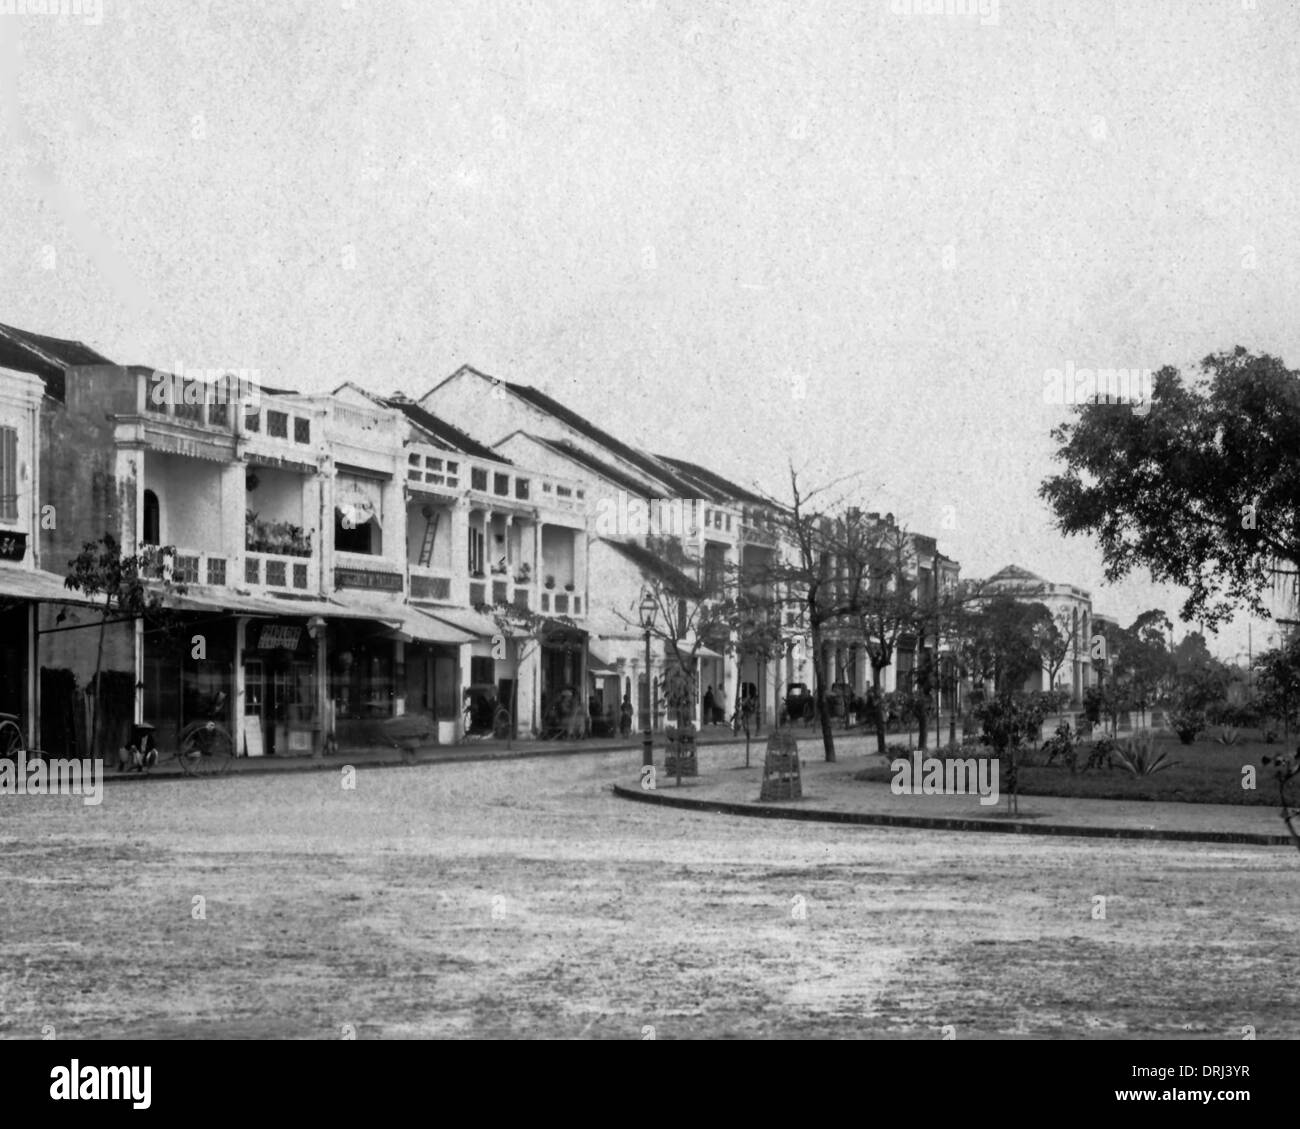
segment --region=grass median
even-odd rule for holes
[[[1040,751],[1022,751],[1018,759],[1019,794],[1079,798],[1227,804],[1274,807],[1279,801],[1271,768],[1262,763],[1263,756],[1283,753],[1283,745],[1244,740],[1228,747],[1214,740],[1201,740],[1183,746],[1176,737],[1156,737],[1155,753],[1167,753],[1172,766],[1150,775],[1135,776],[1118,767],[1071,771],[1062,763],[1045,764],[1046,754]],[[858,771],[854,780],[887,784],[894,776],[887,762]],[[1087,759],[1086,745],[1079,755],[1080,766]],[[1253,789],[1252,775],[1242,770],[1253,766]]]

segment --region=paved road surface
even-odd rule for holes
[[[935,1039],[952,1023],[959,1039],[1010,1034],[1076,1037],[1176,1035],[1235,1038],[1248,1023],[1264,1038],[1300,1036],[1299,992],[1289,964],[1300,907],[1300,856],[1276,849],[963,835],[761,821],[668,810],[614,799],[608,786],[634,769],[635,753],[357,771],[353,791],[333,772],[110,786],[98,808],[71,797],[0,797],[0,1035],[37,1038],[46,1024],[62,1037],[331,1037],[351,1024],[359,1037],[493,1036],[623,1038],[724,1037],[901,1035]]]

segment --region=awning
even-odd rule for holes
[[[589,674],[599,677],[617,676],[617,669],[609,660],[600,654],[595,649],[588,647],[588,653],[587,670]]]
[[[12,565],[0,564],[0,598],[12,598],[52,603],[57,602],[85,605],[102,604],[103,600],[92,600],[83,593],[66,587],[62,576],[39,569],[24,568]]]
[[[421,642],[451,645],[458,645],[475,641],[476,636],[414,609],[408,609],[400,627],[390,631],[389,636],[404,642]]]
[[[378,621],[392,628],[397,628],[411,609],[403,605],[372,607],[352,604],[346,605],[318,598],[298,598],[243,592],[227,588],[187,585],[184,594],[173,590],[163,592],[163,606],[180,611],[223,612],[227,614],[270,617],[314,617]]]
[[[468,608],[423,604],[418,608],[422,613],[445,623],[476,638],[490,638],[503,633],[492,618],[484,614]]]

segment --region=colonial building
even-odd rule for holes
[[[720,592],[725,578],[759,577],[778,551],[774,506],[768,500],[695,463],[637,449],[533,387],[496,379],[465,365],[420,398],[419,404],[444,419],[476,431],[502,457],[585,482],[593,562],[600,579],[588,621],[592,634],[589,668],[598,673],[586,688],[607,710],[615,674],[619,691],[633,702],[639,727],[649,711],[654,725],[662,721],[653,708],[666,657],[662,645],[652,649],[650,673],[644,670],[644,635],[638,624],[636,596],[655,573],[635,551],[620,551],[618,545],[647,548],[663,534],[678,540],[707,591]],[[795,670],[793,657],[782,663],[705,647],[697,648],[699,695],[710,685],[728,708],[743,694],[752,697],[769,725],[776,720],[784,680]]]
[[[1024,688],[1030,691],[1060,690],[1068,692],[1076,703],[1080,701],[1085,689],[1097,681],[1090,657],[1090,642],[1102,617],[1094,616],[1090,592],[1072,584],[1051,582],[1018,565],[1008,565],[986,580],[976,583],[979,592],[988,596],[1007,596],[1021,602],[1042,604],[1049,611],[1059,632],[1069,640],[1063,663],[1055,674],[1055,685],[1047,661],[1037,679],[1031,679]]]

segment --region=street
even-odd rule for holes
[[[5,960],[0,966],[0,1036],[116,1038],[401,1037],[650,1038],[878,1037],[973,1038],[1002,1036],[1240,1038],[1252,1026],[1260,1039],[1300,1037],[1298,992],[1286,966],[1298,909],[1294,851],[871,829],[698,814],[616,800],[609,786],[634,781],[639,755],[626,753],[361,770],[348,790],[341,771],[109,785],[99,808],[70,797],[6,797],[0,815]],[[701,772],[724,773],[743,762],[743,749],[730,745],[701,749]]]

